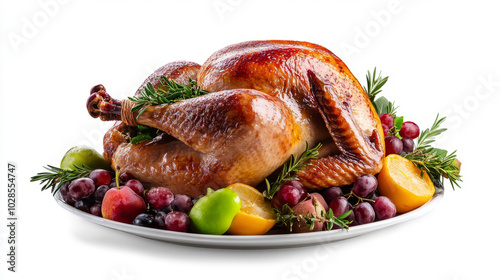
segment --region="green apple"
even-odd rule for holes
[[[197,201],[191,210],[189,216],[193,230],[200,233],[218,235],[224,234],[229,228],[234,218],[241,208],[241,201],[236,192],[230,189],[225,188],[214,191],[209,188],[206,195]]]

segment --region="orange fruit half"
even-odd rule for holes
[[[227,232],[234,235],[262,235],[269,231],[275,224],[276,217],[272,213],[272,207],[270,202],[265,200],[263,194],[256,189],[248,185],[239,183],[236,183],[226,187],[236,192],[240,198],[241,202],[241,208],[234,218],[228,231]]]
[[[421,206],[431,199],[435,192],[435,187],[427,172],[422,171],[409,160],[398,155],[390,154],[384,160],[383,166],[378,176],[378,180],[379,184],[378,189],[381,195],[388,197],[395,204],[397,212],[400,213],[408,212]]]

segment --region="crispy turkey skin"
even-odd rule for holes
[[[158,88],[157,78],[163,75],[180,83],[187,84],[190,79],[196,80],[199,86],[210,93],[204,96],[185,100],[167,106],[151,106],[135,120],[136,124],[153,127],[165,132],[156,138],[133,145],[129,141],[135,130],[121,114],[100,109],[105,107],[99,98],[117,105],[121,102],[109,98],[103,87],[89,99],[88,107],[92,116],[107,120],[119,120],[104,136],[104,156],[114,167],[119,166],[121,171],[129,173],[149,186],[167,186],[175,193],[182,193],[193,197],[205,193],[208,187],[216,189],[238,182],[255,186],[289,159],[290,155],[298,155],[303,151],[307,141],[311,147],[320,142],[324,144],[320,158],[312,162],[314,166],[303,169],[298,174],[300,180],[310,189],[321,189],[331,186],[350,184],[360,175],[367,173],[374,174],[380,171],[384,154],[383,133],[377,114],[359,83],[342,61],[327,49],[311,43],[291,41],[252,41],[232,45],[217,51],[201,66],[195,63],[182,61],[170,63],[157,70],[142,84],[141,89],[149,82]]]

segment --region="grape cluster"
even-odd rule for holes
[[[384,196],[379,196],[377,191],[378,185],[378,181],[376,177],[370,174],[366,174],[358,177],[352,185],[340,187],[330,187],[317,194],[323,198],[327,205],[326,210],[331,209],[335,218],[351,211],[346,219],[351,222],[349,226],[361,225],[380,220],[390,219],[396,215],[396,208],[390,199]],[[282,209],[283,205],[287,204],[290,208],[305,200],[310,196],[303,184],[296,180],[292,180],[284,183],[272,200],[272,206],[276,209]],[[333,229],[339,229],[339,226],[334,225]]]
[[[383,220],[394,217],[396,214],[396,208],[390,199],[384,196],[379,196],[377,192],[378,182],[376,177],[370,174],[366,174],[358,177],[352,186],[338,187],[331,187],[323,191],[323,196],[328,204],[333,213],[337,217],[351,210],[352,210],[347,219],[351,222],[350,226],[360,225],[370,223],[379,220]],[[344,195],[344,190],[347,193]]]
[[[407,121],[402,123],[401,127],[396,127],[394,117],[390,114],[387,113],[379,115],[384,133],[386,150],[386,155],[393,154],[402,155],[400,154],[412,152],[414,149],[414,140],[419,136],[420,132],[418,125],[411,121]]]
[[[189,213],[194,204],[201,196],[191,199],[188,195],[178,194],[174,195],[168,188],[162,187],[154,187],[145,192],[144,184],[137,180],[130,174],[125,172],[120,174],[118,180],[119,187],[129,187],[149,205],[144,213],[139,214],[133,221],[132,224],[139,226],[161,229],[183,232],[189,231]],[[101,205],[105,195],[109,190],[117,187],[117,182],[113,175],[105,169],[96,169],[89,174],[88,178],[79,178],[65,184],[59,191],[64,202],[80,210],[102,218]]]

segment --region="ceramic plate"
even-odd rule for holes
[[[431,200],[422,206],[408,213],[402,214],[390,219],[352,227],[347,231],[342,229],[327,231],[307,233],[289,234],[273,234],[256,236],[212,235],[189,233],[181,233],[170,231],[141,227],[113,221],[102,218],[83,212],[72,207],[63,202],[59,193],[54,197],[59,205],[73,214],[86,220],[102,226],[144,237],[171,243],[193,246],[219,248],[248,249],[294,247],[311,245],[338,241],[358,236],[416,218],[430,211],[440,202],[444,195],[444,189],[436,189],[436,193]]]

